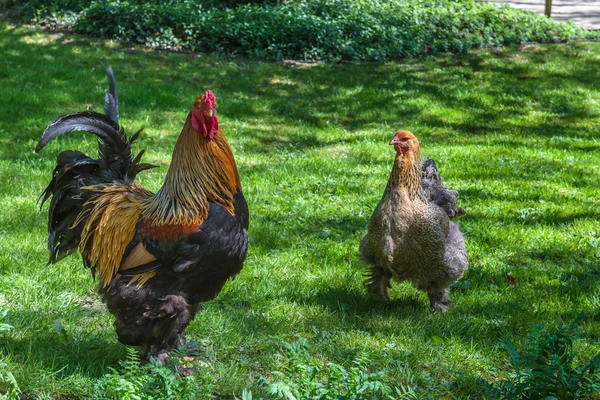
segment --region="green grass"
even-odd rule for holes
[[[509,356],[503,344],[508,340],[518,349],[538,324],[553,330],[580,316],[581,337],[574,345],[583,361],[600,351],[600,155],[600,43],[517,47],[387,64],[286,65],[132,49],[109,42],[67,34],[52,34],[0,23],[0,311],[9,310],[2,321],[15,327],[0,333],[0,352],[5,369],[13,374],[22,390],[32,396],[76,399],[90,396],[95,383],[126,357],[126,348],[117,342],[111,318],[95,293],[96,284],[75,255],[55,266],[46,266],[46,214],[35,202],[49,180],[58,151],[74,148],[95,154],[95,139],[83,133],[64,136],[36,155],[33,150],[44,128],[60,114],[92,108],[101,111],[106,82],[103,64],[112,64],[119,84],[122,124],[131,132],[146,127],[137,148],[147,148],[146,161],[161,166],[140,176],[140,183],[153,190],[159,189],[183,120],[197,95],[210,87],[218,98],[220,123],[235,154],[251,214],[249,256],[242,272],[193,322],[187,332],[204,344],[203,356],[213,372],[217,393],[228,399],[248,387],[259,393],[253,378],[282,368],[281,342],[305,337],[315,360],[349,365],[359,354],[370,354],[370,370],[385,371],[384,380],[392,386],[409,385],[424,399],[478,398],[477,378],[493,381],[510,376]],[[459,190],[467,215],[459,220],[470,254],[470,269],[452,291],[453,310],[445,315],[429,313],[427,297],[406,284],[394,285],[388,306],[369,299],[361,286],[363,270],[356,254],[369,217],[387,181],[394,152],[386,143],[397,128],[412,130],[421,140],[423,154],[435,158],[448,186]],[[505,273],[516,277],[516,287],[510,287]]]

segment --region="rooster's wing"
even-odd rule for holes
[[[162,226],[152,225],[150,221],[142,219],[138,225],[140,241],[146,251],[157,259],[120,272],[123,275],[133,275],[152,272],[165,276],[170,276],[177,279],[193,276],[203,275],[205,279],[229,277],[239,272],[246,255],[247,245],[248,209],[243,195],[240,190],[234,197],[234,213],[232,214],[223,207],[215,203],[211,203],[208,217],[198,226],[191,225],[183,226]]]

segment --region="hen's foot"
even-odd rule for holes
[[[450,305],[449,291],[450,290],[446,289],[442,291],[432,292],[428,292],[428,294],[432,311],[438,311],[444,313],[449,309]]]
[[[379,270],[372,270],[370,274],[368,279],[364,282],[364,286],[366,287],[369,294],[377,299],[389,302],[389,297],[387,292],[389,287],[391,288],[390,278]]]

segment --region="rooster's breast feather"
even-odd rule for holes
[[[230,273],[234,274],[238,272],[246,255],[247,243],[248,209],[243,195],[240,190],[234,197],[234,210],[233,214],[221,205],[211,202],[207,218],[198,226],[191,225],[179,226],[153,226],[150,221],[140,220],[140,237],[146,249],[161,261],[161,265],[156,265],[155,268],[166,267],[169,273],[173,272],[178,273],[186,271],[192,273],[201,273],[208,268],[222,266],[233,269]],[[143,267],[132,272],[141,272]]]

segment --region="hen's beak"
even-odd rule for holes
[[[395,137],[390,141],[389,145],[393,145],[400,144],[400,142],[397,137]]]

